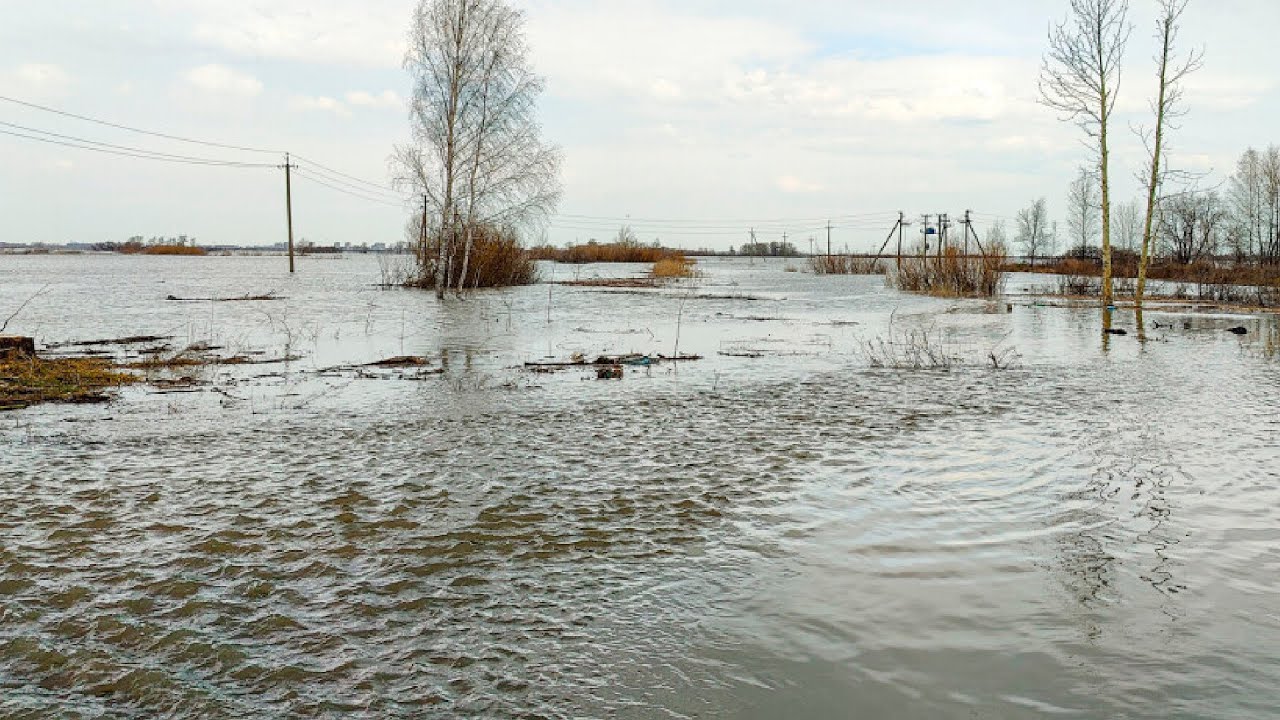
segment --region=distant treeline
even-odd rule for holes
[[[91,248],[96,251],[115,252],[126,254],[163,255],[203,255],[207,254],[206,250],[196,245],[195,238],[188,238],[185,234],[171,238],[157,236],[145,240],[142,236],[134,236],[123,242],[109,242],[95,243]]]
[[[1242,279],[1255,277],[1270,283],[1280,276],[1280,146],[1272,145],[1264,150],[1248,148],[1237,161],[1236,171],[1221,189],[1192,189],[1167,193],[1157,204],[1152,233],[1153,278],[1179,279],[1202,272],[1177,270],[1177,266],[1192,267],[1252,266],[1272,269],[1259,274],[1239,273]],[[1064,245],[1063,258],[1100,266],[1101,213],[1087,177],[1072,183],[1067,206],[1067,232],[1060,242],[1056,223],[1049,224],[1043,198],[1018,213],[1013,239],[1033,265],[1056,255]],[[1143,234],[1145,200],[1117,203],[1112,212],[1113,261],[1118,276],[1135,271]],[[1004,228],[998,225],[992,229],[996,237],[1004,237]]]

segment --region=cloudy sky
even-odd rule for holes
[[[564,148],[564,200],[547,236],[554,243],[607,237],[627,218],[646,240],[720,248],[740,244],[754,225],[765,240],[787,232],[803,246],[831,218],[836,247],[869,248],[887,233],[898,213],[974,212],[982,227],[1043,195],[1060,218],[1069,179],[1086,156],[1077,130],[1036,103],[1036,81],[1048,23],[1063,14],[1067,0],[915,0],[911,2],[715,0],[515,0],[526,11],[536,67],[548,80],[542,104],[546,135]],[[399,241],[407,209],[363,181],[386,183],[391,146],[406,139],[408,80],[400,65],[413,0],[46,0],[7,3],[0,31],[0,95],[160,133],[237,146],[292,152],[302,157],[294,190],[296,234],[318,243]],[[273,167],[228,167],[166,163],[92,152],[14,136],[47,133],[192,157],[273,165],[280,155],[187,144],[98,125],[0,101],[0,242],[118,241],[132,235],[192,235],[207,243],[271,244],[284,238],[283,173]],[[1206,185],[1226,177],[1243,148],[1280,142],[1280,70],[1272,43],[1280,6],[1275,0],[1193,0],[1184,27],[1184,44],[1204,46],[1207,65],[1189,84],[1187,116],[1172,140],[1175,165],[1207,173]],[[1116,156],[1120,197],[1134,196],[1142,146],[1127,127],[1146,121],[1153,68],[1153,0],[1134,0],[1134,34],[1128,55]]]

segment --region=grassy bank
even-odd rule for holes
[[[98,359],[47,359],[36,357],[13,356],[0,359],[0,410],[12,410],[43,403],[81,403],[104,402],[110,398],[105,391],[137,382],[139,378],[132,374],[123,372],[109,361]]]

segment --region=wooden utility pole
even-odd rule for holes
[[[292,166],[289,153],[286,153],[284,166],[286,183],[286,203],[288,243],[289,271],[291,274],[295,272],[295,264],[293,230],[291,198],[291,172]]]
[[[937,253],[938,259],[941,260],[946,242],[947,232],[949,224],[949,215],[946,213],[941,213],[938,215],[939,221],[939,226],[938,230],[939,234]]]
[[[922,256],[927,256],[929,251],[929,234],[931,214],[922,214],[922,236],[924,240],[922,248]]]
[[[831,234],[832,226],[829,220],[826,227],[827,235],[827,257],[830,258],[831,256]]]
[[[899,213],[898,226],[897,228],[898,232],[897,251],[896,264],[897,270],[901,271],[902,259],[903,230],[905,223],[905,215],[901,210]]]

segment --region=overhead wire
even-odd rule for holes
[[[0,100],[34,109],[122,130],[176,141],[213,147],[250,152],[273,154],[282,154],[283,151],[207,141],[142,129],[74,113],[6,96],[0,94]]]
[[[297,159],[315,166],[326,172],[357,183],[370,186],[377,189],[395,193],[399,196],[399,192],[394,187],[385,184],[367,180],[336,170],[321,163],[293,152],[292,156]]]
[[[270,164],[204,159],[182,159],[154,154],[144,151],[140,153],[123,151],[69,142],[60,140],[4,130],[0,130],[0,134],[56,145],[114,155],[172,163],[206,166],[250,168],[268,168],[276,166]]]
[[[250,163],[212,158],[173,154],[129,146],[119,145],[86,139],[81,137],[52,132],[8,122],[0,121],[0,125],[18,130],[82,144],[123,151],[140,156],[147,156],[158,160],[165,159],[205,164],[221,164],[239,166],[268,167],[275,167],[265,163]],[[42,139],[18,133],[7,133],[20,137],[31,139]]]
[[[324,186],[334,191],[370,202],[401,208],[405,206],[405,202],[395,202],[389,199],[370,196],[361,194],[329,183],[313,174],[307,172],[301,169],[296,169],[295,172],[297,177],[309,182]]]

